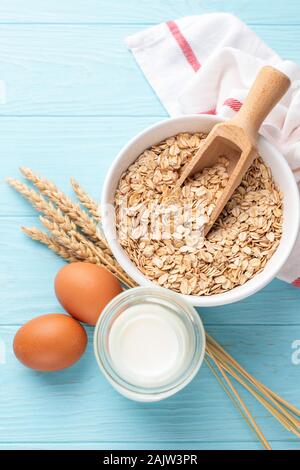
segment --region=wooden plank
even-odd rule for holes
[[[6,267],[0,273],[0,297],[3,305],[0,311],[0,324],[7,325],[24,323],[32,317],[49,312],[60,312],[62,309],[56,299],[53,288],[53,283],[56,273],[63,264],[62,260],[48,249],[37,242],[34,242],[21,232],[20,226],[40,226],[36,217],[1,217],[0,224],[0,234],[1,264]],[[281,325],[288,324],[292,330],[292,325],[296,326],[300,325],[299,308],[300,290],[276,279],[260,292],[240,302],[220,307],[198,308],[199,312],[207,328],[217,324],[222,325]]]
[[[18,166],[27,166],[46,177],[51,179],[63,190],[73,196],[69,180],[73,175],[96,200],[100,200],[101,187],[110,164],[122,147],[136,134],[157,121],[155,117],[124,118],[120,117],[116,118],[42,118],[36,117],[34,118],[0,118],[0,126],[2,130],[2,137],[0,141],[0,152],[2,156],[0,170],[0,215],[33,215],[37,212],[5,183],[5,178],[10,176],[19,178]]]
[[[0,443],[0,450],[110,450],[185,450],[261,450],[262,446],[256,442],[243,441],[225,442],[202,442],[198,441],[180,442],[167,441],[135,442],[118,441],[106,442],[93,442],[89,443],[81,442],[71,442],[61,443],[52,442],[32,443]],[[270,444],[273,450],[300,450],[299,440],[273,441],[271,439]],[[101,456],[98,457],[100,462]]]
[[[217,446],[220,441],[223,447],[240,441],[254,443],[255,439],[245,423],[205,366],[190,385],[180,393],[170,399],[154,404],[146,404],[129,401],[115,392],[99,372],[93,356],[91,341],[87,352],[80,362],[67,370],[55,373],[40,373],[29,370],[17,362],[13,355],[11,346],[16,327],[0,327],[0,337],[6,348],[6,358],[0,366],[1,377],[0,400],[0,439],[6,443],[33,443],[53,442],[63,444],[70,441],[85,443],[100,442],[104,446],[108,443],[125,442],[133,446],[138,442],[144,445],[157,441],[187,444],[195,442],[209,443]],[[228,328],[214,326],[210,331],[251,373],[296,405],[300,406],[299,366],[291,364],[291,343],[300,333],[300,328],[265,326],[254,326],[250,329],[246,326],[239,326]],[[243,393],[256,418],[270,440],[280,441],[287,440],[293,437],[278,424],[261,406],[256,404]],[[90,337],[93,330],[88,327]]]
[[[0,78],[6,82],[7,92],[7,103],[0,106],[0,115],[42,115],[116,115],[121,116],[140,115],[166,116],[166,113],[139,69],[132,56],[124,45],[124,37],[144,28],[140,25],[2,25],[0,31]],[[296,26],[271,26],[255,25],[253,29],[285,58],[300,61],[299,51],[300,29]]]
[[[200,314],[207,327],[211,325],[245,324],[278,325],[300,325],[299,311],[300,295],[300,290],[282,281],[276,279],[256,294],[234,304],[227,305],[202,309],[198,308]]]
[[[0,21],[15,23],[22,22],[41,22],[64,23],[69,22],[84,23],[155,23],[182,16],[199,14],[210,12],[222,11],[235,14],[245,21],[267,23],[282,23],[295,24],[299,19],[299,0],[291,0],[284,4],[279,0],[273,0],[271,8],[268,0],[250,2],[237,0],[226,1],[222,0],[145,0],[133,1],[113,0],[108,6],[106,0],[74,0],[70,2],[63,2],[59,0],[45,0],[41,3],[37,0],[29,0],[25,2],[21,0],[2,0]]]
[[[141,27],[129,26],[113,26],[27,25],[3,25],[0,30],[0,40],[2,44],[0,52],[0,78],[6,82],[7,94],[7,103],[0,107],[0,115],[127,115],[151,115],[167,116],[151,88],[145,80],[133,57],[124,44],[124,37],[133,32],[141,29]]]

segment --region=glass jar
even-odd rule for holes
[[[106,378],[117,391],[132,400],[147,402],[152,402],[164,399],[176,393],[187,385],[194,377],[202,364],[205,352],[205,333],[202,322],[196,310],[184,301],[180,295],[163,288],[155,287],[137,287],[125,291],[116,297],[105,307],[98,320],[94,335],[94,351],[99,366]],[[179,346],[175,351],[182,349],[180,357],[180,364],[174,361],[175,369],[169,371],[167,375],[157,378],[156,383],[153,378],[149,383],[134,377],[134,381],[121,367],[113,353],[114,349],[112,340],[116,337],[117,326],[121,320],[126,327],[127,313],[133,314],[134,309],[138,309],[138,316],[134,317],[141,323],[143,311],[160,313],[160,308],[164,314],[156,319],[169,322],[168,328],[174,328],[174,333],[166,329],[168,340],[171,332],[172,339],[176,338]],[[153,341],[156,341],[154,350],[159,364],[159,349],[163,347],[164,355],[168,357],[168,345],[171,350],[174,343],[165,344],[159,343],[160,330],[156,329],[158,334],[153,336]],[[146,347],[151,338],[151,323],[143,325],[147,338],[137,337],[141,353],[143,351],[143,340]],[[142,353],[140,359],[141,372],[143,372]],[[170,350],[170,357],[175,352]]]

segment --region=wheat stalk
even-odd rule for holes
[[[94,254],[89,253],[83,246],[76,243],[72,243],[67,235],[63,232],[61,232],[61,237],[59,238],[61,245],[54,236],[50,236],[46,233],[34,227],[21,227],[22,231],[34,240],[38,241],[43,244],[47,246],[53,251],[60,256],[70,262],[82,261],[97,264],[101,264]]]
[[[253,377],[235,360],[222,348],[220,344],[215,341],[211,336],[207,335],[207,340],[210,344],[218,349],[219,353],[223,356],[225,360],[233,366],[238,372],[246,377],[251,383],[264,391],[264,393],[268,393],[272,398],[290,410],[290,411],[300,417],[300,410],[295,407],[282,398],[263,384],[257,380]]]
[[[43,225],[49,230],[56,241],[61,245],[65,247],[79,259],[84,260],[88,258],[90,262],[100,265],[104,267],[111,272],[123,283],[132,288],[134,285],[133,281],[129,278],[125,272],[123,272],[119,266],[114,265],[107,263],[107,259],[103,255],[103,253],[81,234],[77,231],[73,230],[68,233],[61,229],[59,225],[52,220],[42,215],[40,219]]]
[[[50,236],[46,233],[34,227],[21,227],[21,230],[31,238],[34,240],[39,242],[45,245],[53,251],[64,259],[70,262],[74,262],[79,260],[73,255],[73,253],[63,246],[56,242],[54,238]]]
[[[60,228],[66,232],[75,231],[76,227],[75,223],[59,209],[54,206],[51,202],[46,200],[42,195],[30,188],[26,185],[15,179],[10,178],[6,181],[34,206],[35,208],[49,218],[51,218]]]
[[[64,215],[61,210],[55,207],[52,203],[48,201],[41,195],[37,192],[30,188],[26,185],[15,179],[9,178],[8,177],[7,182],[25,198],[32,204],[34,208],[43,213],[48,217],[52,219],[58,224],[67,232],[76,229],[76,225],[71,221],[69,217]]]
[[[81,230],[85,225],[85,219],[89,222],[91,227],[81,231],[88,235],[91,234],[92,226],[95,234],[97,232],[97,227],[89,218],[85,212],[81,210],[79,206],[76,205],[59,190],[54,191],[54,184],[44,179],[36,177],[30,169],[21,169],[31,181],[35,182],[36,187],[45,189],[41,192],[51,200],[47,201],[42,195],[30,188],[25,184],[15,179],[8,178],[7,182],[32,204],[39,212],[43,212],[46,217],[52,219],[64,232],[76,231],[76,223]],[[96,247],[103,251],[101,253],[101,258],[104,265],[113,266],[116,273],[119,273],[121,270],[112,256],[111,252],[107,247],[107,243],[95,235],[94,239],[97,237]],[[127,275],[123,271],[123,278],[125,279]],[[126,284],[130,286],[130,282],[127,278]],[[56,203],[58,207],[55,207],[53,203]],[[80,217],[80,224],[77,223]],[[62,201],[58,204],[58,200]],[[99,249],[98,253],[100,257]]]
[[[207,341],[207,347],[206,351],[208,355],[215,357],[219,362],[220,366],[232,376],[266,408],[285,428],[292,432],[298,437],[300,437],[300,421],[288,410],[292,409],[294,414],[299,415],[300,411],[295,407],[291,405],[266,387],[247,372],[212,338],[208,335],[206,335]],[[281,406],[283,402],[285,406]]]
[[[112,256],[111,252],[104,237],[100,234],[96,223],[93,222],[86,213],[79,205],[74,203],[71,199],[58,189],[54,183],[33,173],[29,168],[21,167],[20,170],[24,177],[35,185],[43,195],[49,198],[49,200],[56,204],[58,208],[72,220],[83,232],[87,236],[110,256]]]
[[[99,223],[101,220],[100,207],[82,188],[77,181],[73,178],[70,179],[72,187],[82,205],[86,208],[91,216]]]
[[[10,178],[6,181],[32,204],[39,212],[43,212],[45,218],[40,218],[46,227],[54,233],[54,239],[59,232],[59,239],[65,242],[58,241],[59,245],[66,246],[68,251],[72,253],[77,260],[83,260],[88,258],[90,262],[96,262],[111,270],[121,282],[125,283],[129,287],[133,287],[135,284],[119,266],[112,257],[102,250],[99,246],[92,243],[81,235],[78,231],[75,223],[70,216],[62,213],[63,205],[58,208],[54,206],[52,202],[46,200],[43,196],[20,181]],[[45,196],[48,193],[44,192]],[[69,210],[68,214],[72,213]],[[52,251],[55,251],[54,246]],[[87,218],[88,216],[84,213]],[[80,240],[78,241],[79,236]]]
[[[212,337],[207,334],[207,341],[211,346],[217,348],[218,352],[224,359],[226,361],[231,364],[231,366],[235,368],[240,374],[244,375],[246,379],[258,388],[263,390],[263,392],[270,395],[270,399],[275,401],[281,404],[290,410],[290,411],[300,417],[300,410],[295,407],[282,398],[263,384],[253,377],[228,353],[222,348],[220,344],[215,341]]]
[[[206,356],[205,361],[207,365],[221,386],[233,403],[247,423],[256,435],[266,450],[272,450],[271,446],[260,429],[247,406],[244,401],[241,397],[228,376],[224,370],[223,370],[219,361],[208,349],[206,352]],[[212,362],[211,364],[210,359]],[[218,371],[220,374],[219,376]]]

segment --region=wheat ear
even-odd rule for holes
[[[44,232],[34,227],[21,227],[22,231],[27,235],[34,240],[39,242],[45,245],[61,257],[69,262],[74,262],[79,260],[67,249],[55,241],[55,239]]]
[[[102,251],[98,248],[81,234],[75,231],[71,231],[67,233],[60,229],[59,225],[46,217],[40,217],[41,221],[46,228],[50,230],[55,240],[60,244],[65,247],[79,259],[85,260],[85,259],[89,258],[90,262],[100,265],[104,267],[111,272],[123,283],[129,287],[133,287],[134,283],[120,267],[115,265],[109,264],[106,257],[104,257]]]
[[[21,167],[20,170],[24,177],[33,183],[39,190],[42,194],[49,198],[50,201],[57,205],[57,207],[73,221],[82,231],[87,236],[110,256],[111,256],[111,252],[104,237],[100,234],[96,224],[91,220],[87,214],[79,205],[74,203],[71,199],[58,189],[54,183],[47,179],[39,176],[32,172],[29,168]]]
[[[29,180],[32,181],[35,179],[37,188],[44,187],[42,193],[51,200],[48,201],[40,194],[19,181],[11,178],[7,178],[7,182],[13,187],[35,207],[39,212],[43,212],[46,216],[58,224],[61,228],[67,232],[76,230],[76,223],[81,230],[93,239],[90,235],[92,229],[98,241],[94,244],[102,250],[102,255],[108,264],[118,267],[104,238],[99,236],[97,233],[97,228],[96,224],[92,222],[86,213],[77,205],[76,205],[60,191],[52,191],[53,187],[56,187],[51,182],[46,183],[46,180],[36,177],[29,169],[22,169],[27,175]],[[84,215],[79,224],[80,213]],[[43,183],[37,183],[37,181],[43,181]],[[53,203],[58,204],[56,208]],[[49,189],[45,189],[49,185]],[[54,193],[56,197],[52,197]],[[57,203],[59,199],[61,202]]]
[[[63,214],[61,210],[53,205],[51,201],[47,201],[43,196],[23,183],[15,179],[9,178],[8,183],[30,202],[38,211],[43,213],[47,218],[40,218],[44,224],[49,230],[53,229],[60,233],[60,240],[68,241],[68,234],[72,234],[72,246],[68,245],[67,248],[77,260],[86,260],[86,257],[91,262],[103,265],[113,272],[121,281],[130,287],[133,287],[133,282],[119,266],[112,257],[99,247],[90,242],[82,236],[76,230],[76,225],[68,215]],[[81,236],[80,242],[76,244],[74,240]],[[60,241],[59,244],[63,246],[65,245]],[[88,245],[89,250],[85,249]]]
[[[46,200],[44,197],[34,190],[30,188],[25,184],[15,179],[9,178],[8,177],[7,181],[10,185],[32,204],[32,206],[45,215],[50,218],[58,224],[62,230],[68,232],[72,230],[76,230],[76,226],[74,222],[71,221],[69,217],[64,215],[61,210],[55,207],[51,202]]]
[[[99,223],[101,220],[100,207],[83,189],[76,180],[73,177],[70,179],[72,187],[82,205],[87,209],[89,214],[93,217],[95,221]]]

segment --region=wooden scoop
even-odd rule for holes
[[[265,66],[259,72],[242,107],[233,119],[215,125],[191,161],[184,166],[180,177],[175,186],[180,187],[187,177],[191,176],[207,167],[213,166],[220,156],[225,156],[229,160],[229,164],[227,168],[229,177],[226,187],[217,201],[216,206],[204,228],[204,235],[208,235],[207,234],[220,214],[236,188],[241,182],[246,172],[254,160],[258,155],[255,145],[258,131],[262,123],[271,110],[282,97],[290,86],[290,81],[288,77],[281,72],[270,66]]]

